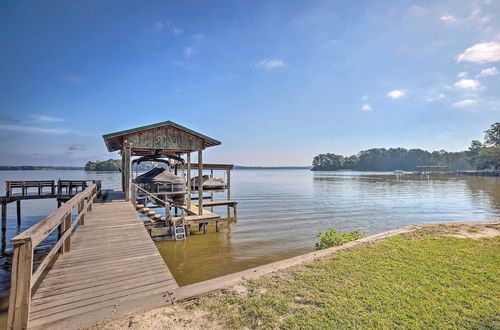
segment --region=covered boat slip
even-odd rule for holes
[[[232,164],[203,164],[203,149],[222,144],[219,141],[170,121],[159,123],[104,135],[104,140],[109,152],[120,151],[122,158],[122,186],[125,193],[125,199],[137,204],[137,197],[141,198],[138,209],[152,220],[146,224],[156,227],[167,224],[174,219],[169,208],[182,209],[187,213],[185,220],[188,225],[192,223],[205,224],[209,221],[219,221],[220,217],[212,211],[214,206],[227,206],[228,216],[229,217],[231,207],[235,215],[237,202],[231,201],[230,173],[233,168]],[[180,176],[185,184],[185,191],[174,187],[176,183],[158,170],[153,170],[136,178],[136,182],[132,178],[132,163],[139,163],[138,159],[131,159],[135,156],[150,161],[161,160],[168,163],[164,158],[177,160],[170,176],[177,175],[178,165],[181,164],[186,173],[186,177]],[[224,201],[214,201],[214,193],[226,192],[227,196]],[[164,207],[166,212],[164,217],[150,209],[154,207]],[[225,180],[214,178],[214,171],[224,171]],[[149,199],[155,206],[150,207],[143,202],[149,193]],[[193,152],[197,152],[197,162],[192,163],[191,156]],[[213,205],[207,205],[211,210],[204,209],[207,197]],[[172,187],[173,191],[166,191],[165,186]],[[210,175],[204,175],[204,171],[210,171]],[[165,205],[163,201],[168,201],[171,205]],[[193,200],[192,195],[197,196],[196,201]],[[193,171],[198,173],[193,176]],[[206,196],[207,192],[211,196]]]

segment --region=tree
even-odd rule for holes
[[[500,146],[500,121],[496,123],[492,124],[490,128],[489,129],[485,131],[485,144],[488,146],[494,147],[496,146]]]
[[[484,148],[483,144],[479,141],[477,140],[473,140],[470,147],[468,148],[467,155],[468,162],[474,167],[477,167],[478,163],[478,158],[480,151]]]
[[[477,167],[480,169],[492,169],[499,170],[500,168],[500,146],[493,146],[495,147],[486,148],[481,150],[477,158]]]

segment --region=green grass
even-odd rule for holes
[[[228,328],[393,328],[459,328],[500,329],[500,274],[500,238],[463,239],[441,236],[434,230],[428,230],[397,237],[369,245],[364,244],[326,260],[284,271],[247,283],[247,292],[243,294],[228,290],[214,294],[198,301],[199,307],[209,310],[215,319]]]

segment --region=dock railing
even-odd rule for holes
[[[170,208],[170,205],[167,200],[167,194],[165,194],[165,200],[163,200],[146,190],[134,183],[131,183],[131,200],[135,207],[137,204],[137,190],[139,190],[147,196],[154,199],[162,204],[164,204],[166,221],[167,220],[172,220],[172,216]]]
[[[85,214],[92,209],[94,201],[100,190],[100,184],[93,184],[76,195],[43,220],[11,239],[14,249],[12,264],[11,283],[7,328],[10,329],[26,329],[28,325],[32,291],[33,287],[39,282],[44,271],[58,253],[66,253],[70,251],[71,247],[71,235],[77,225],[84,225]],[[33,273],[33,256],[35,247],[54,231],[61,225],[61,235],[57,242],[51,250],[40,263]],[[74,208],[77,210],[76,218],[72,220]]]

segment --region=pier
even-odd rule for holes
[[[37,329],[56,328],[73,329],[90,325],[101,320],[173,303],[173,295],[178,285],[151,238],[151,229],[166,227],[173,229],[175,239],[185,239],[191,225],[197,225],[206,234],[209,222],[214,222],[218,233],[220,216],[213,212],[213,207],[226,206],[229,218],[231,208],[236,218],[236,202],[231,200],[230,175],[233,165],[223,164],[203,164],[202,152],[205,148],[220,144],[220,142],[172,122],[169,121],[104,135],[104,140],[109,152],[120,150],[122,158],[122,189],[118,191],[102,191],[100,182],[62,180],[56,181],[8,181],[6,195],[1,200],[6,220],[6,204],[27,199],[57,198],[58,208],[50,215],[11,240],[14,247],[8,315],[8,329]],[[151,191],[134,182],[131,164],[145,159],[165,162],[169,167],[168,178],[182,178],[186,175],[187,181],[181,181],[179,191]],[[56,229],[60,230],[58,240],[39,264],[34,264],[34,252],[36,247]],[[226,182],[204,194],[204,170],[210,170],[210,179],[214,179],[214,171],[225,171]],[[214,193],[225,193],[226,200],[214,200]],[[164,208],[164,217],[151,209],[158,207]],[[191,153],[197,151],[197,163],[191,163]],[[191,179],[192,169],[198,172],[198,181]],[[182,155],[186,157],[187,170],[184,175],[184,161]],[[146,215],[150,220],[142,220],[138,213]],[[164,169],[155,169],[155,174],[163,173]],[[179,165],[182,165],[182,173],[178,175]],[[172,163],[160,157],[174,159]],[[21,216],[18,207],[18,222]],[[132,156],[140,157],[133,160]]]
[[[89,185],[93,184],[101,185],[100,181],[92,180],[60,180],[56,181],[52,180],[34,180],[30,181],[5,181],[5,196],[0,196],[1,211],[2,217],[2,234],[5,233],[7,222],[7,210],[8,204],[15,202],[16,204],[17,223],[20,227],[22,219],[21,201],[25,200],[44,199],[56,199],[58,207],[63,203],[75,196],[80,192],[86,189]]]
[[[33,328],[77,328],[84,325],[88,325],[107,317],[160,306],[171,303],[170,294],[178,285],[161,257],[131,202],[125,201],[123,192],[107,192],[105,201],[98,198],[97,185],[92,185],[72,199],[36,225],[12,239],[14,253],[8,325],[10,329]],[[33,249],[59,225],[65,226],[61,236],[53,248],[33,272]]]

